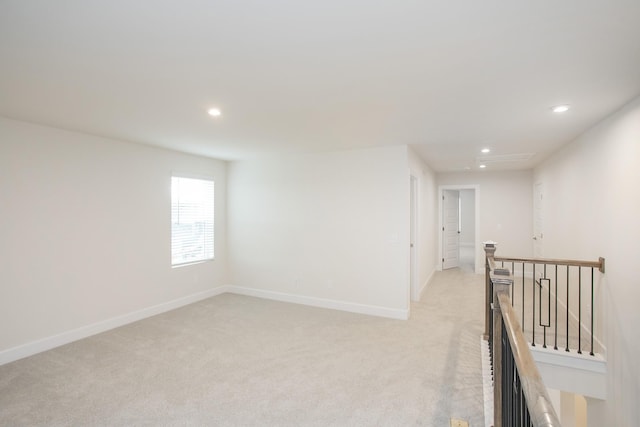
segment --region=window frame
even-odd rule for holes
[[[175,172],[171,174],[170,186],[170,263],[172,268],[179,267],[211,261],[215,260],[215,179],[211,176],[180,173]],[[203,205],[211,203],[206,207],[201,206],[195,210],[189,211],[187,207],[184,207],[184,191],[181,199],[179,194],[179,199],[175,200],[177,190],[174,187],[176,180],[205,181],[211,184],[210,192],[211,200],[204,200],[197,202]],[[176,247],[179,245],[193,245],[197,243],[197,239],[193,238],[180,241],[176,229],[176,225],[190,226],[191,229],[195,228],[202,227],[202,243],[203,247],[200,254],[191,259],[185,259],[185,252],[176,253]],[[194,221],[176,222],[175,217],[176,209],[180,216],[193,215],[199,218],[205,217],[210,214],[210,220]],[[191,233],[197,233],[196,230]]]

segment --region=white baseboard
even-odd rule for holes
[[[122,326],[156,315],[225,293],[231,293],[305,305],[402,320],[407,320],[409,316],[409,310],[396,309],[320,298],[311,297],[230,285],[226,285],[191,295],[102,321],[1,351],[0,352],[0,366],[51,349],[85,338]]]
[[[273,300],[326,308],[395,319],[405,320],[409,319],[409,310],[401,310],[362,304],[276,292],[230,285],[225,285],[174,300],[98,322],[65,332],[0,351],[0,366],[45,351],[85,338],[172,310],[225,293],[231,293]]]
[[[409,310],[396,309],[335,300],[298,295],[266,290],[231,285],[226,287],[227,292],[237,294],[279,301],[337,310],[403,320],[407,320],[409,316]]]
[[[223,286],[179,298],[175,300],[149,307],[123,315],[88,325],[8,349],[0,351],[0,365],[5,364],[88,337],[128,324],[190,304],[227,292],[227,286]]]

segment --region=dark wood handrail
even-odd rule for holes
[[[524,399],[526,408],[520,415],[528,414],[533,427],[562,427],[552,405],[528,344],[522,332],[517,316],[511,304],[511,289],[515,280],[510,269],[498,267],[501,260],[511,260],[511,258],[500,259],[495,256],[495,243],[485,244],[486,266],[487,296],[491,296],[492,303],[489,307],[492,315],[489,337],[494,379],[494,427],[511,427],[512,410],[521,411],[524,407],[513,406],[514,399]],[[511,371],[512,362],[517,367],[517,371]],[[517,382],[512,382],[513,378],[517,378]],[[511,373],[517,377],[510,377]]]
[[[600,257],[598,261],[563,260],[563,259],[535,258],[498,257],[497,256],[493,258],[497,262],[509,262],[539,264],[561,265],[566,266],[589,267],[597,268],[601,273],[605,273],[605,258]]]
[[[506,333],[510,342],[522,389],[529,407],[529,412],[532,419],[532,425],[538,427],[553,427],[562,426],[554,410],[545,385],[540,375],[526,340],[521,332],[521,327],[517,319],[517,315],[511,305],[511,301],[508,292],[502,291],[497,293],[497,299],[499,303]]]

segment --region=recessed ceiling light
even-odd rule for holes
[[[486,168],[486,165],[484,164],[481,164],[480,163],[479,168],[483,169]]]
[[[480,151],[485,154],[490,152],[491,150],[488,148],[484,148]]]
[[[219,109],[215,108],[212,108],[208,110],[208,114],[214,117],[217,117],[221,115],[221,111]]]
[[[567,105],[559,105],[554,107],[553,106],[552,111],[555,113],[563,113],[569,110],[571,106]]]

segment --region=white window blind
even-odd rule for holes
[[[214,182],[211,180],[172,176],[171,215],[172,226],[171,241],[172,266],[214,259]]]

